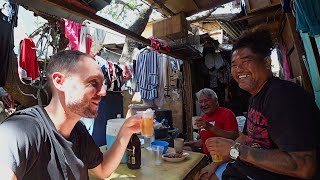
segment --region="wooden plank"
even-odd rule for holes
[[[196,10],[199,10],[199,7],[195,4],[193,0],[167,0],[165,4],[168,8],[172,9],[175,13],[188,12]]]

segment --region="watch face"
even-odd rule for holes
[[[237,159],[239,155],[239,151],[236,149],[231,149],[230,151],[230,155],[232,159]]]

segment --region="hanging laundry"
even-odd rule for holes
[[[81,24],[70,20],[65,19],[65,37],[69,40],[69,44],[68,46],[70,50],[79,50],[80,41],[79,40],[80,36]]]
[[[126,82],[124,82],[125,84],[123,85],[121,90],[124,91],[128,91],[130,95],[132,95],[134,91],[135,87],[135,82],[134,77],[136,77],[132,75],[134,74],[133,72],[134,68],[133,70],[133,63],[129,64],[125,64],[123,70],[124,70],[123,74],[129,74],[125,71],[129,71],[131,74],[130,79],[127,79],[130,76],[128,75],[123,75],[122,79],[126,79],[128,80],[123,80]],[[123,77],[126,76],[126,78]],[[128,68],[130,69],[127,69]]]
[[[114,84],[113,91],[121,91],[122,81],[121,77],[123,72],[123,71],[119,65],[115,64],[114,65],[114,71],[116,75],[116,81],[115,79]]]
[[[91,49],[90,51],[92,55],[94,55],[98,53],[99,51],[103,46],[104,41],[106,36],[106,31],[99,29],[95,29],[92,35],[92,44]]]
[[[282,54],[281,61],[282,59],[281,65],[282,63],[284,78],[286,80],[291,80],[293,78],[291,69],[291,65],[289,59],[287,55],[287,51],[288,52],[286,47],[283,43],[282,47],[282,51],[281,49]]]
[[[6,2],[3,9],[1,9],[0,14],[0,87],[4,87],[7,79],[9,63],[11,59],[13,51],[13,30],[12,19],[14,15],[15,17],[15,13],[16,12],[12,11],[12,3]]]
[[[158,84],[158,67],[157,69],[158,63],[157,52],[153,51],[149,49],[143,49],[139,55],[138,56],[136,63],[136,79],[137,83],[136,87],[136,91],[140,91],[141,97],[143,99],[152,100],[158,97],[158,90],[157,92]]]
[[[164,91],[164,95],[166,96],[170,96],[170,72],[172,71],[171,64],[169,58],[170,60],[170,57],[166,55],[163,55],[162,60],[163,61],[164,61],[163,67],[164,69],[163,77]]]
[[[94,57],[99,66],[102,67],[103,65],[107,66],[108,64],[108,62],[104,59],[101,57],[97,55]]]
[[[103,73],[105,81],[105,84],[107,88],[107,90],[109,90],[111,86],[112,82],[111,83],[111,78],[109,69],[109,65],[107,61],[99,56],[95,56],[95,59],[98,64],[100,67]]]
[[[110,76],[110,78],[112,82],[116,80],[116,76],[115,69],[113,62],[109,61],[108,61]]]
[[[36,48],[34,43],[32,39],[30,38],[25,38],[21,43],[20,53],[19,60],[19,68],[18,66],[19,76],[21,81],[28,84],[32,84],[39,80],[40,80],[40,76],[37,58],[36,53]]]
[[[122,80],[125,81],[130,80],[132,77],[132,72],[129,65],[128,64],[124,64],[119,66],[122,68],[123,72],[122,73]]]
[[[158,94],[158,98],[155,98],[154,100],[154,104],[158,107],[162,107],[164,103],[165,95],[166,91],[165,90],[165,81],[168,82],[169,76],[167,69],[169,59],[168,61],[168,57],[169,58],[167,55],[163,54],[159,54],[158,57],[158,64],[159,62],[158,68],[159,76]],[[167,93],[168,95],[168,92]]]
[[[89,54],[90,54],[90,50],[92,45],[92,37],[90,33],[90,28],[84,24],[81,27],[80,36],[79,47],[79,51]]]

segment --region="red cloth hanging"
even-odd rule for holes
[[[65,36],[68,40],[69,38],[69,49],[72,50],[79,50],[79,45],[80,45],[79,41],[80,37],[81,24],[73,21],[71,20],[65,20]]]
[[[32,39],[30,38],[26,38],[22,41],[21,46],[19,61],[19,71],[20,79],[25,82],[25,80],[28,80],[31,84],[40,79],[40,75],[39,70],[38,63],[36,55],[36,48],[34,43]]]

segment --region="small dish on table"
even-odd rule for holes
[[[181,154],[173,152],[169,153],[167,153],[162,155],[162,159],[166,160],[164,161],[173,162],[179,162],[184,160],[190,156],[190,154],[185,152]]]

